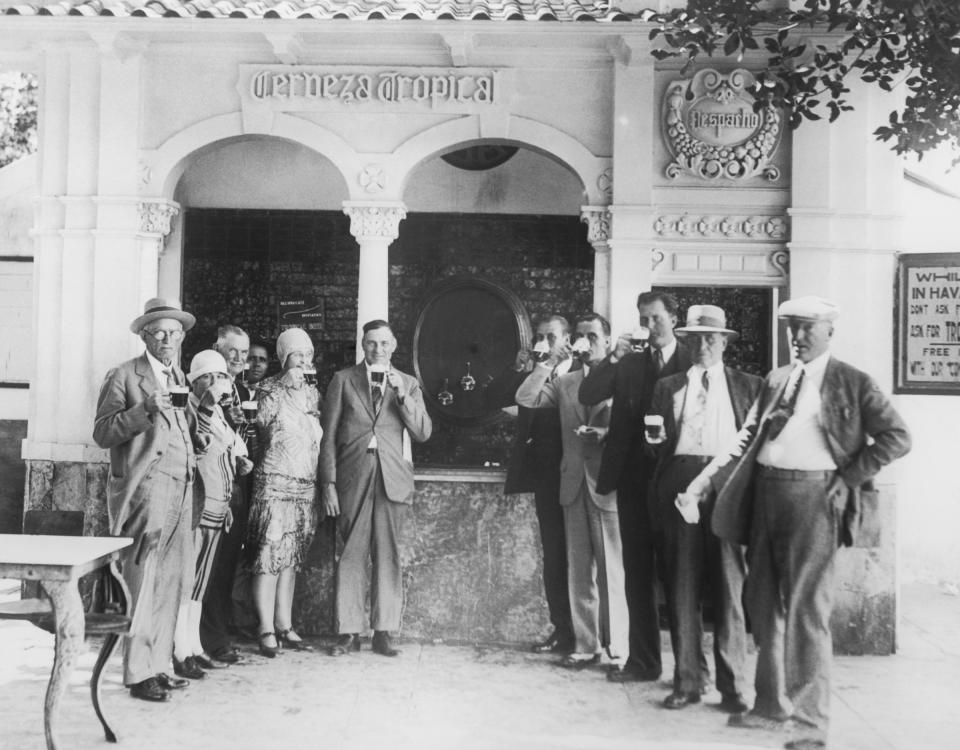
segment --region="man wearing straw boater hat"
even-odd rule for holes
[[[111,535],[132,537],[135,543],[121,552],[120,569],[130,591],[131,628],[126,640],[123,679],[133,697],[150,701],[167,701],[170,689],[185,687],[189,681],[166,674],[172,659],[175,623],[183,589],[192,582],[192,491],[196,464],[186,412],[188,390],[185,377],[177,362],[183,336],[195,323],[194,315],[184,312],[176,300],[157,298],[147,301],[143,313],[132,322],[129,329],[143,340],[147,351],[109,371],[99,393],[93,438],[101,448],[109,448],[111,469],[107,501]]]
[[[701,595],[707,592],[713,611],[716,684],[721,696],[720,708],[734,714],[747,710],[743,700],[745,685],[746,629],[741,599],[746,566],[741,545],[717,538],[710,530],[712,504],[675,506],[675,498],[716,454],[733,441],[761,387],[762,378],[723,365],[724,350],[739,334],[728,328],[724,309],[713,305],[692,305],[687,312],[686,325],[674,331],[687,346],[693,363],[688,370],[657,381],[648,415],[659,415],[664,420],[661,432],[648,438],[659,458],[651,486],[655,499],[653,520],[664,536],[664,561],[667,601],[674,634],[673,644],[676,667],[673,691],[664,701],[665,708],[680,709],[701,700],[701,691],[709,682],[709,669],[702,648]]]
[[[730,724],[743,727],[790,731],[785,747],[800,750],[825,747],[828,727],[832,646],[830,626],[837,546],[876,546],[868,531],[875,528],[878,497],[871,478],[885,465],[910,451],[910,436],[902,419],[870,376],[831,356],[829,349],[839,311],[834,303],[818,297],[803,297],[782,303],[778,315],[787,321],[795,362],[769,373],[732,448],[718,455],[689,486],[686,493],[702,504],[717,489],[711,528],[724,540],[749,544],[745,603],[758,648],[755,705],[750,713],[733,715]]]

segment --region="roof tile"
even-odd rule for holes
[[[60,17],[65,15],[119,17],[241,18],[254,19],[262,18],[301,19],[397,20],[406,19],[428,20],[557,21],[625,21],[631,18],[604,0],[59,0],[55,2],[20,2],[10,3],[0,0],[0,13],[7,15]]]

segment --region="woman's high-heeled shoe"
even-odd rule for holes
[[[292,640],[289,636],[292,631],[291,629],[285,629],[281,630],[277,629],[277,635],[278,643],[284,648],[301,651],[313,651],[312,647],[304,641],[298,638],[298,640]]]
[[[271,637],[276,638],[276,634],[272,632],[267,632],[259,634],[258,641],[259,651],[261,655],[270,658],[276,657],[279,652],[279,639],[278,641],[278,646],[270,646],[265,643],[265,640]]]

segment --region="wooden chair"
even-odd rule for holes
[[[118,739],[104,717],[100,705],[101,679],[104,668],[112,655],[121,636],[129,631],[131,620],[127,613],[130,599],[129,591],[114,562],[92,575],[91,602],[85,614],[85,634],[105,637],[93,670],[90,684],[91,698],[95,712],[103,727],[106,741],[115,743]],[[30,510],[24,514],[24,535],[82,536],[83,531],[84,511],[52,511]],[[0,604],[0,619],[16,619],[28,621],[50,633],[55,633],[52,605],[46,595],[41,595],[39,586],[25,588],[25,598],[18,601]]]

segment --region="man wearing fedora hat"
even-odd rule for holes
[[[749,544],[745,602],[758,649],[755,706],[750,713],[732,716],[730,724],[750,728],[795,730],[785,747],[806,750],[825,746],[828,728],[832,645],[830,626],[836,549],[840,545],[870,546],[873,542],[858,538],[878,500],[871,479],[884,465],[907,453],[912,445],[906,425],[870,376],[831,356],[829,348],[839,310],[835,304],[819,297],[803,297],[782,303],[778,315],[787,321],[795,362],[769,373],[732,447],[720,453],[690,484],[686,493],[701,503],[717,490],[711,527],[723,540]]]
[[[132,621],[125,648],[124,680],[133,697],[150,701],[167,701],[169,689],[185,687],[189,681],[166,674],[172,659],[175,623],[182,593],[192,582],[192,493],[196,462],[185,408],[174,408],[171,392],[187,401],[186,379],[177,362],[184,334],[195,324],[194,316],[183,311],[177,301],[154,297],[145,304],[144,312],[131,323],[130,330],[144,341],[146,352],[109,370],[99,393],[93,436],[97,446],[110,449],[110,473],[107,501],[111,534],[134,538],[134,544],[121,552],[120,567],[131,594],[130,609]]]
[[[709,681],[709,669],[702,648],[701,595],[708,592],[713,613],[716,684],[722,697],[721,708],[733,714],[747,710],[742,698],[745,686],[746,630],[741,596],[746,567],[742,545],[718,539],[710,530],[711,504],[680,510],[673,501],[712,458],[735,437],[762,385],[762,378],[723,365],[723,355],[728,343],[738,337],[727,325],[725,310],[713,305],[692,305],[687,312],[686,324],[674,332],[688,347],[693,363],[688,370],[657,381],[649,413],[663,417],[663,429],[653,446],[658,458],[651,488],[655,499],[653,522],[663,532],[667,602],[674,634],[673,643],[676,667],[673,691],[663,703],[666,708],[679,709],[701,700],[701,690]]]

